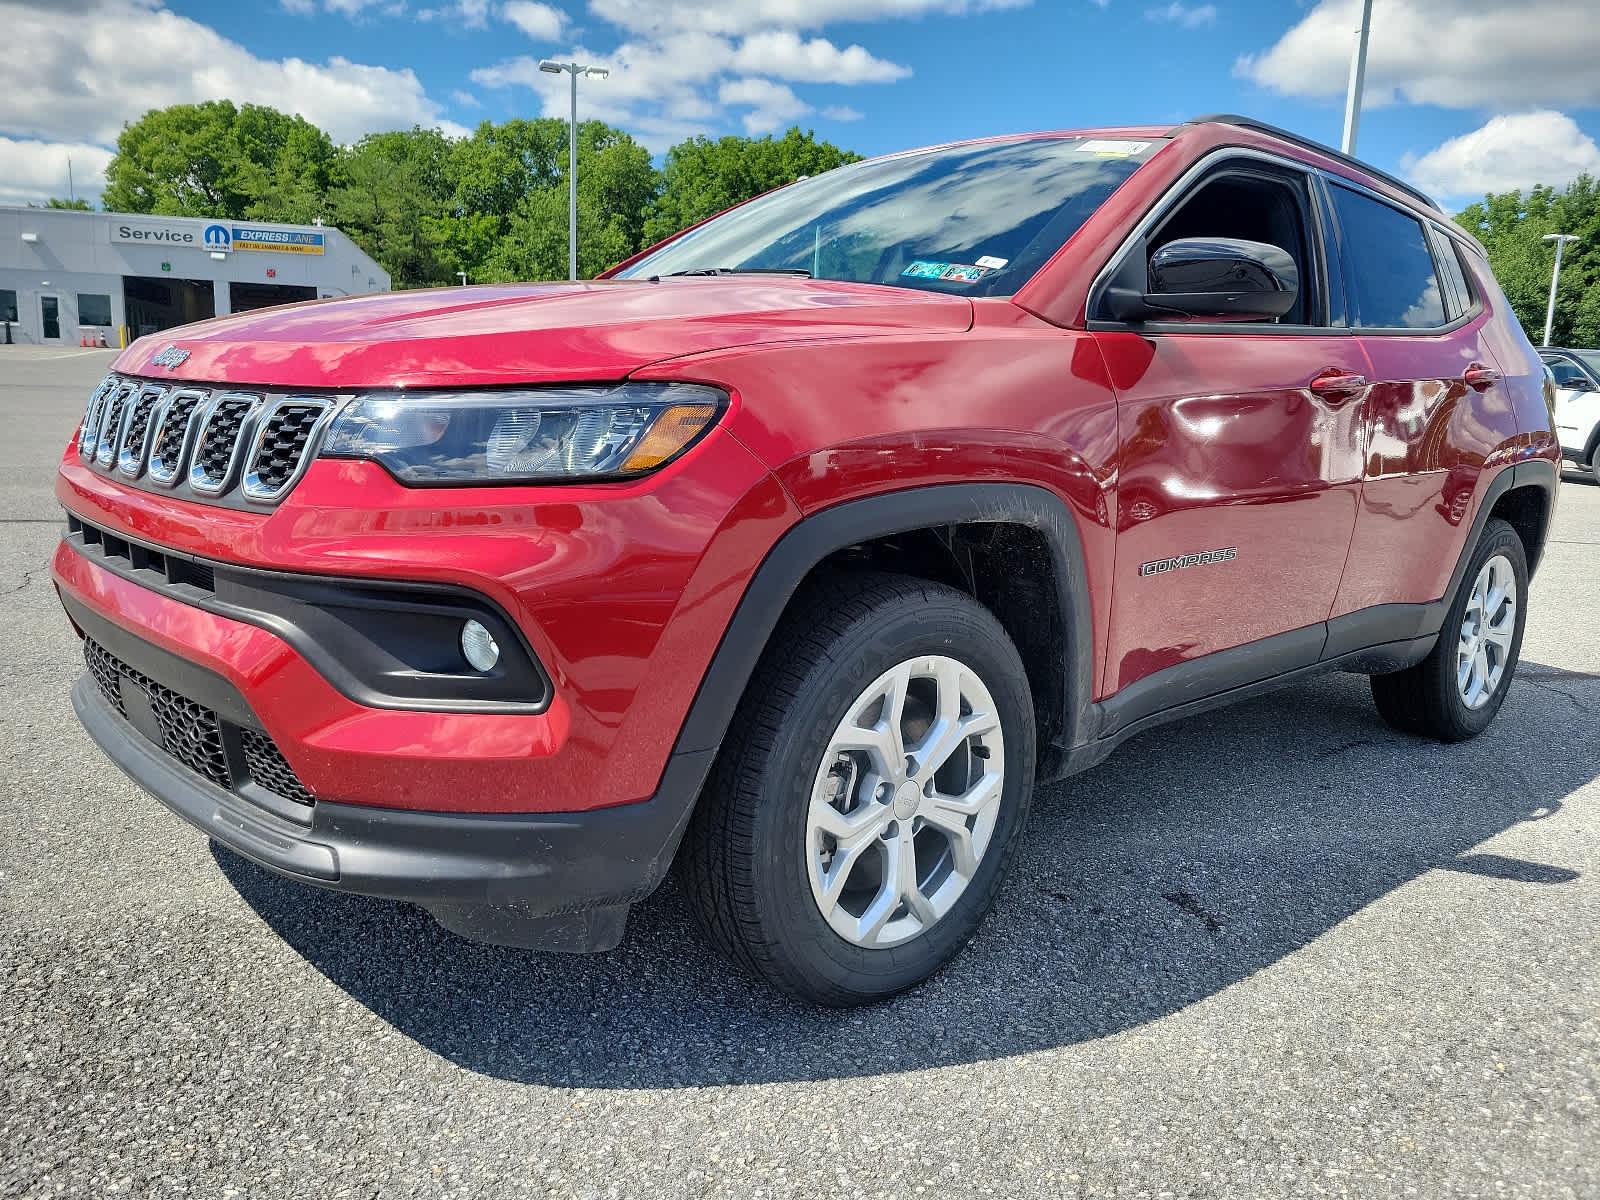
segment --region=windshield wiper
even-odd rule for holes
[[[667,277],[696,276],[716,276],[746,274],[762,274],[785,275],[808,278],[813,276],[809,270],[798,268],[748,267],[711,267],[698,269],[682,270],[668,273]]]

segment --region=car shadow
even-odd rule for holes
[[[465,1069],[508,1080],[567,1086],[637,1088],[812,1080],[954,1065],[1082,1042],[1162,1018],[1277,963],[1374,901],[1434,868],[1480,876],[1487,886],[1559,886],[1578,877],[1570,868],[1477,851],[1479,844],[1520,823],[1547,818],[1600,771],[1600,730],[1592,719],[1574,723],[1572,705],[1592,713],[1600,702],[1600,678],[1528,663],[1495,727],[1471,743],[1448,747],[1395,735],[1376,718],[1363,678],[1334,675],[1140,737],[1092,773],[1041,790],[1013,870],[980,934],[950,968],[922,987],[872,1010],[826,1011],[791,1002],[743,976],[703,946],[674,881],[634,910],[623,945],[607,955],[566,956],[481,946],[453,937],[411,906],[304,888],[215,846],[216,861],[244,899],[308,962],[395,1028]],[[1563,729],[1563,752],[1550,753],[1549,729]]]

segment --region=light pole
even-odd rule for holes
[[[468,277],[466,271],[457,271],[456,274],[461,280],[461,286],[465,287],[468,283]]]
[[[1543,341],[1543,346],[1548,347],[1551,341],[1554,312],[1564,249],[1567,243],[1581,240],[1575,235],[1552,233],[1544,236],[1545,241],[1555,243],[1555,254],[1551,285],[1549,295]]]
[[[593,78],[606,78],[609,73],[608,69],[596,66],[542,59],[538,66],[542,72],[554,74],[569,73],[571,86],[571,116],[569,132],[569,278],[575,282],[578,278],[577,221],[577,83],[579,74]]]
[[[1361,24],[1358,31],[1356,47],[1351,62],[1347,94],[1347,100],[1341,150],[1345,155],[1354,155],[1361,109],[1373,0],[1364,0]]]

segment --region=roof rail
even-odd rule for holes
[[[1316,152],[1364,172],[1402,191],[1429,209],[1442,215],[1443,211],[1433,199],[1416,187],[1391,174],[1333,148],[1309,138],[1249,117],[1224,113],[1206,115],[1194,118],[1186,123],[1192,125],[1207,123],[1223,124],[1254,130]]]

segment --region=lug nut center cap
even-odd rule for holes
[[[896,820],[907,820],[915,814],[921,799],[921,791],[915,782],[908,780],[900,785],[894,794],[893,808]]]

